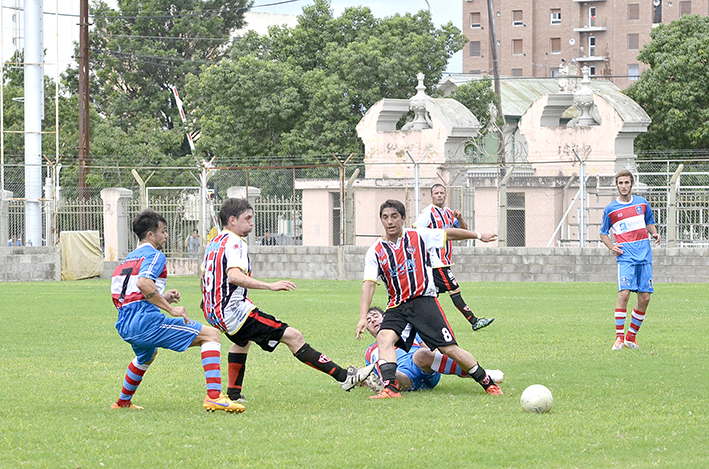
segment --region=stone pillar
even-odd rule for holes
[[[132,199],[133,191],[121,188],[106,188],[101,191],[104,207],[104,261],[118,261],[124,259],[129,252],[128,247],[131,234],[128,217],[128,202]]]
[[[7,246],[8,240],[10,239],[9,226],[9,199],[12,198],[13,194],[11,191],[0,190],[0,247]]]

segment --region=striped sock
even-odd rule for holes
[[[207,393],[210,399],[218,399],[221,393],[222,388],[221,383],[220,354],[221,346],[219,342],[206,342],[201,345],[201,354],[202,364],[204,369],[207,386]]]
[[[624,336],[625,323],[627,315],[627,309],[615,309],[615,318],[616,336],[623,338]]]
[[[468,375],[465,370],[459,367],[456,362],[447,356],[435,350],[433,361],[431,367],[434,371],[439,372],[443,374],[453,374],[462,377],[467,377]]]
[[[145,373],[149,367],[149,364],[140,365],[139,363],[136,356],[129,365],[124,380],[120,396],[117,402],[119,406],[124,407],[128,406],[136,390],[143,378]]]
[[[646,312],[641,312],[633,309],[631,316],[631,322],[628,331],[627,337],[632,340],[635,340],[636,335],[640,328],[645,317]]]

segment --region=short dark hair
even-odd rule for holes
[[[397,200],[393,199],[389,199],[383,203],[380,207],[380,213],[379,211],[380,218],[382,214],[384,209],[388,208],[392,208],[396,210],[400,214],[402,218],[406,218],[406,211],[405,207],[403,203]]]
[[[623,169],[617,173],[615,177],[615,178],[616,183],[620,177],[630,177],[631,184],[634,184],[634,177],[631,171],[627,170],[628,169]]]
[[[368,308],[368,313],[372,311],[374,311],[378,312],[383,315],[384,315],[384,313],[383,309],[377,306],[370,306],[369,310]]]
[[[446,189],[444,185],[440,183],[437,183],[432,186],[431,185],[430,191],[432,195],[433,190],[437,187],[442,187],[446,192]]]
[[[233,216],[238,219],[241,214],[249,210],[253,211],[253,209],[249,202],[245,199],[230,198],[225,200],[220,210],[220,220],[223,227],[227,225],[230,217]]]
[[[149,209],[147,209],[139,213],[132,221],[132,229],[140,241],[144,240],[147,236],[147,233],[151,231],[155,232],[159,229],[159,224],[162,223],[167,227],[167,223],[164,217],[158,213]]]

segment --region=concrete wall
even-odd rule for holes
[[[51,247],[0,247],[0,281],[57,281],[61,280],[61,261],[59,248]]]
[[[455,264],[453,271],[460,281],[616,282],[616,260],[606,248],[472,248],[455,246],[454,251]],[[367,248],[362,246],[330,247],[284,246],[252,246],[250,250],[252,261],[253,277],[259,278],[326,279],[358,280],[362,278],[363,261]],[[709,283],[709,248],[658,248],[653,250],[654,260],[653,265],[655,283]],[[197,260],[191,259],[168,259],[168,273],[173,274],[198,274],[199,270]]]
[[[453,251],[456,264],[452,270],[460,281],[616,282],[616,261],[606,248],[473,248],[456,246]],[[358,280],[362,278],[363,261],[367,246],[327,247],[295,246],[254,246],[250,248],[254,278],[329,279]],[[60,249],[49,247],[0,247],[0,281],[59,281],[61,277]],[[658,248],[653,250],[655,283],[709,283],[709,248]],[[199,263],[197,259],[171,258],[168,262],[168,273],[175,275],[199,275]],[[102,278],[109,278],[118,262],[106,262]]]

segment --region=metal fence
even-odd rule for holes
[[[257,244],[312,245],[368,244],[382,232],[377,215],[378,204],[387,198],[398,198],[405,202],[412,222],[418,210],[430,203],[429,187],[434,182],[444,182],[448,187],[448,205],[461,210],[471,229],[498,231],[504,220],[507,246],[581,245],[581,232],[585,245],[597,245],[604,206],[617,196],[612,170],[590,162],[584,187],[585,203],[582,211],[580,205],[579,167],[576,163],[558,163],[544,165],[508,164],[503,168],[495,165],[466,165],[447,181],[434,177],[438,168],[422,168],[421,187],[415,187],[414,178],[369,180],[363,177],[369,168],[362,165],[323,165],[315,167],[247,168],[212,168],[207,184],[200,188],[198,171],[194,168],[141,168],[138,172],[160,171],[160,185],[152,185],[149,178],[142,188],[137,179],[124,179],[124,187],[134,192],[128,210],[130,218],[147,206],[163,214],[168,221],[169,238],[166,254],[176,257],[188,257],[186,239],[194,229],[198,230],[202,242],[214,235],[219,225],[219,207],[226,197],[249,197],[255,209],[255,227],[252,241]],[[658,229],[666,243],[668,226],[674,226],[677,246],[709,246],[709,160],[669,161],[636,161],[638,179],[634,192],[647,198],[655,214]],[[43,200],[42,244],[53,244],[63,231],[95,230],[104,235],[102,187],[91,187],[89,200],[80,199],[76,188],[68,176],[57,188],[48,183]],[[25,167],[5,165],[4,171],[14,185],[5,188],[0,215],[0,234],[10,242],[15,236],[26,245],[25,200],[21,183]],[[166,181],[185,181],[184,172],[193,172],[194,186],[170,186]],[[680,164],[684,165],[675,185],[671,182]],[[201,220],[200,211],[204,201],[207,213]],[[410,164],[401,172],[413,175]],[[121,168],[123,174],[130,174],[132,168]],[[51,168],[43,168],[50,175]]]

